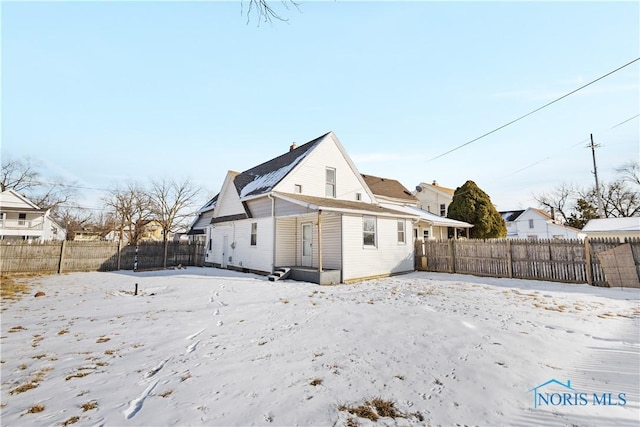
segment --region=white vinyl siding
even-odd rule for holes
[[[342,276],[345,281],[393,273],[413,271],[414,266],[413,245],[397,245],[397,218],[377,217],[377,227],[376,231],[377,237],[377,250],[372,251],[370,247],[363,247],[362,224],[362,216],[344,215],[342,224],[343,236],[342,248],[343,256]]]
[[[227,258],[225,262],[228,266],[266,272],[272,272],[273,254],[273,221],[270,217],[262,219],[252,219],[236,221],[232,223],[215,224],[212,228],[211,236],[212,240],[212,256],[206,261],[223,265],[222,254],[224,250]],[[251,231],[253,223],[257,224],[258,236],[255,247],[251,245]],[[227,235],[228,243],[227,247],[223,249],[224,235]]]
[[[363,202],[371,203],[372,201],[363,185],[358,172],[352,169],[335,143],[330,139],[318,146],[301,161],[294,170],[277,185],[273,190],[285,193],[292,193],[296,184],[301,185],[305,195],[317,197],[326,197],[326,167],[333,167],[336,171],[336,198],[339,199],[352,201],[356,199],[355,193],[361,193]]]
[[[272,201],[267,197],[260,198],[247,201],[247,206],[253,218],[257,218],[270,217],[272,213]]]

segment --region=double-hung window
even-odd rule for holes
[[[376,247],[376,218],[371,216],[363,216],[363,244],[366,248],[367,246],[371,247]]]
[[[326,197],[335,198],[336,196],[336,169],[328,167],[326,169],[326,186],[325,184],[326,192]]]
[[[403,244],[406,243],[405,236],[405,221],[400,219],[398,220],[397,221],[397,240],[399,244]]]
[[[257,224],[258,223],[254,222],[252,223],[251,224],[251,237],[250,242],[251,246],[256,246],[257,244]]]

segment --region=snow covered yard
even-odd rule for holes
[[[3,301],[1,335],[2,425],[143,425],[515,425],[638,425],[640,377],[640,292],[636,289],[603,289],[588,286],[427,273],[417,273],[349,285],[326,287],[292,281],[270,282],[263,277],[207,268],[148,272],[78,273],[29,279],[32,293],[19,301]],[[551,402],[536,401],[534,388],[553,379],[557,381],[545,386],[551,394]],[[384,402],[389,415],[364,403]],[[47,296],[34,298],[35,291],[43,291]],[[137,282],[141,293],[132,295]]]

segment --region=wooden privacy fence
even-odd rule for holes
[[[133,270],[137,252],[137,270],[163,268],[164,246],[163,242],[140,242],[137,247],[116,242],[78,242],[70,241],[35,243],[14,242],[0,241],[0,273],[4,274],[13,273],[55,273],[89,271]],[[167,267],[181,266],[204,266],[204,246],[196,244],[169,242],[167,253]]]
[[[463,240],[439,240],[417,241],[415,248],[416,269],[427,271],[469,274],[484,276],[543,280],[570,283],[588,283],[595,286],[609,286],[606,280],[597,254],[622,245],[618,239],[588,239],[584,241],[555,239],[549,240],[498,239],[467,239]],[[637,272],[640,276],[640,238],[627,238],[624,243],[630,244]]]

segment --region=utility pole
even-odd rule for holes
[[[598,212],[599,218],[605,218],[602,196],[601,195],[600,188],[597,171],[595,152],[595,148],[600,147],[599,145],[595,144],[594,145],[593,134],[590,134],[591,140],[591,144],[587,147],[590,147],[592,151],[593,164],[594,170],[593,172],[595,177],[595,189],[598,201]]]

